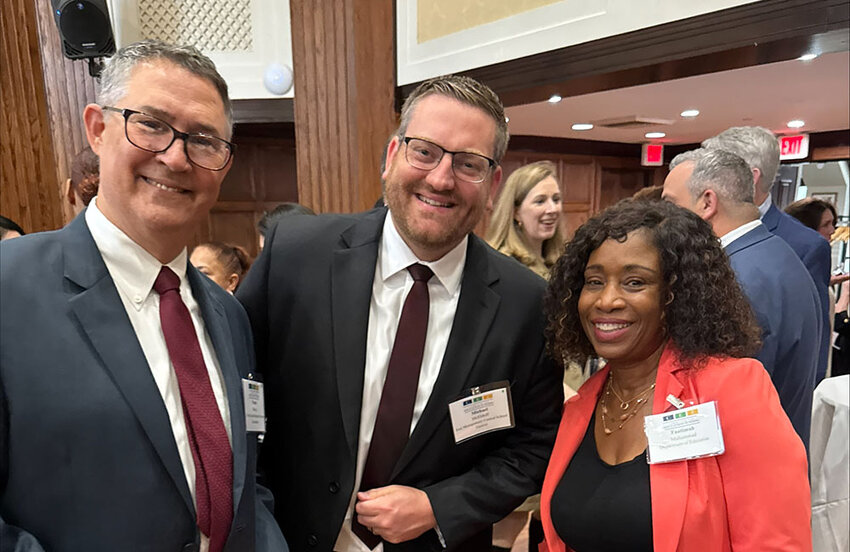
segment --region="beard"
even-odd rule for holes
[[[473,230],[484,214],[487,200],[486,191],[488,186],[485,182],[475,186],[481,186],[480,194],[472,199],[465,197],[455,189],[449,192],[436,192],[423,180],[405,180],[392,169],[386,180],[385,199],[397,230],[409,247],[418,255],[424,254],[434,258],[422,260],[435,260],[446,254],[459,243]],[[454,205],[444,213],[428,212],[427,207],[417,208],[423,203],[416,196],[417,191],[425,192],[441,201]],[[469,186],[474,184],[459,182],[459,186]]]

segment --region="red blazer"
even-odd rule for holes
[[[653,414],[676,409],[665,399],[670,393],[689,405],[715,400],[725,443],[725,453],[716,457],[650,465],[650,479],[654,550],[658,552],[783,551],[803,552],[812,550],[810,493],[805,449],[780,405],[777,393],[762,365],[757,360],[711,358],[703,369],[685,370],[674,363],[677,353],[669,344],[660,359],[653,405]],[[586,431],[608,372],[607,367],[593,376],[566,402],[557,438],[542,488],[541,510],[545,539],[540,546],[541,552],[565,552],[567,548],[557,535],[552,524],[550,504],[553,493]]]

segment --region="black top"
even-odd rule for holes
[[[599,457],[594,434],[595,416],[592,416],[586,434],[554,492],[551,501],[551,516],[555,530],[566,545],[576,552],[620,552],[627,550],[631,552],[652,551],[652,526],[649,469],[644,452],[633,459],[613,466],[606,463]]]

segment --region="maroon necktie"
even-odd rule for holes
[[[426,266],[416,263],[406,268],[415,280],[404,302],[382,392],[370,446],[359,490],[364,491],[388,485],[393,470],[408,440],[424,350],[429,311],[428,281],[434,273]],[[356,512],[352,521],[353,532],[370,548],[374,548],[382,540],[358,522]]]
[[[232,452],[221,414],[217,405],[190,313],[179,295],[180,278],[168,267],[163,266],[154,284],[154,288],[160,296],[160,320],[170,358],[177,376],[187,432],[195,467],[195,476],[197,523],[202,533],[210,538],[210,552],[221,552],[229,534],[233,515],[232,504]]]

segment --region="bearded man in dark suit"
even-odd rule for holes
[[[491,526],[539,489],[553,443],[563,398],[561,370],[544,353],[542,298],[545,282],[516,261],[497,253],[472,233],[499,186],[508,136],[502,104],[489,88],[469,78],[449,76],[422,83],[404,103],[400,126],[388,146],[384,177],[386,207],[360,214],[293,217],[279,223],[238,294],[250,316],[268,396],[268,427],[261,466],[273,491],[286,499],[277,503],[276,515],[295,551],[431,550],[490,551]],[[472,415],[487,417],[497,410],[509,411],[513,424],[450,416],[450,404],[462,411],[465,403],[490,405]],[[401,432],[386,429],[400,419]],[[510,395],[512,404],[496,402]]]

